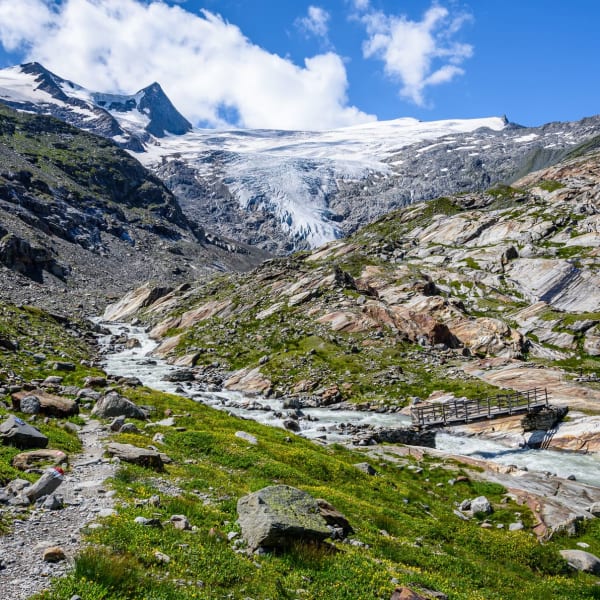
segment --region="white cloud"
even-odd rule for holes
[[[308,7],[308,15],[297,20],[298,26],[306,32],[324,40],[328,43],[328,38],[330,14],[323,8],[312,5]]]
[[[352,0],[353,7],[357,10],[360,11],[365,11],[370,8],[370,0]]]
[[[405,16],[387,15],[380,11],[369,11],[361,16],[361,20],[365,26],[369,37],[363,44],[363,55],[367,58],[375,57],[383,61],[386,75],[401,83],[400,95],[421,106],[425,104],[425,88],[446,83],[465,72],[459,65],[473,54],[472,45],[455,42],[452,38],[471,17],[465,14],[452,17],[447,9],[434,3],[425,13],[421,21],[411,21]],[[368,0],[354,0],[355,7],[364,5],[368,9]]]
[[[130,93],[155,81],[159,82],[178,108],[192,121],[223,127],[223,110],[238,115],[239,125],[247,127],[299,129],[324,129],[372,121],[374,117],[348,105],[346,69],[340,55],[330,52],[307,58],[301,66],[252,44],[237,27],[208,11],[197,14],[158,1],[116,0],[0,0],[0,42],[8,49],[26,49],[25,60],[37,60],[56,73],[94,90]]]

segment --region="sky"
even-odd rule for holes
[[[98,92],[131,93],[157,80],[179,110],[196,125],[203,127],[231,127],[289,129],[326,129],[404,117],[431,120],[505,115],[513,122],[529,126],[555,121],[575,120],[600,113],[600,34],[600,2],[593,0],[344,0],[21,0],[0,0],[0,67],[36,60],[58,75]]]

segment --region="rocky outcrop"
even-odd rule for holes
[[[172,291],[172,288],[164,287],[153,287],[146,285],[130,292],[116,303],[110,305],[105,309],[103,317],[104,321],[122,321],[133,315],[141,309],[151,305]]]
[[[164,464],[163,459],[160,453],[154,450],[141,448],[129,444],[115,443],[110,443],[107,447],[107,452],[112,456],[126,462],[135,464],[153,469],[159,471],[163,470]]]
[[[112,418],[121,416],[129,418],[133,418],[143,420],[147,418],[146,413],[133,402],[113,391],[100,398],[92,410],[92,414],[102,418]]]
[[[242,391],[248,394],[258,394],[267,395],[272,388],[272,384],[270,380],[261,374],[259,367],[255,368],[248,368],[238,371],[225,381],[223,385],[226,389],[233,391]]]
[[[14,468],[24,471],[29,469],[38,467],[45,464],[50,464],[54,466],[66,463],[68,459],[67,454],[62,451],[54,449],[43,449],[41,450],[34,450],[18,454],[12,459],[11,463]]]
[[[595,575],[600,575],[600,559],[593,554],[580,550],[565,549],[560,551],[561,556],[568,562],[570,566],[578,571],[586,572]]]
[[[48,438],[37,429],[14,416],[9,416],[5,421],[0,424],[0,437],[4,444],[15,446],[20,449],[37,448],[45,448],[48,444]]]
[[[131,156],[113,143],[51,118],[13,110],[1,104],[0,109],[0,206],[0,278],[4,296],[16,303],[32,304],[63,313],[68,308],[82,308],[95,315],[101,313],[109,297],[116,298],[135,286],[150,280],[160,280],[165,287],[181,285],[193,272],[207,274],[217,269],[245,269],[259,262],[265,254],[235,244],[229,244],[213,235],[209,241],[201,227],[186,218],[178,202],[162,183]],[[48,74],[48,80],[56,93],[62,93]],[[23,137],[28,140],[26,150],[18,141]]]
[[[525,415],[521,420],[521,425],[525,432],[540,430],[547,431],[552,429],[565,418],[568,412],[568,407],[549,406],[532,410]]]
[[[254,550],[260,547],[269,548],[285,547],[296,541],[322,541],[330,535],[325,519],[321,516],[318,502],[309,494],[299,489],[283,485],[268,487],[240,498],[237,505],[238,519],[244,537],[250,549]]]
[[[77,402],[71,399],[50,394],[41,390],[34,390],[32,391],[12,393],[13,410],[23,410],[23,405],[26,401],[30,403],[33,398],[37,400],[39,408],[37,412],[53,417],[64,418],[75,415],[79,413],[79,406]]]

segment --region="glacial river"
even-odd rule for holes
[[[103,366],[108,373],[115,376],[136,377],[145,385],[154,389],[187,396],[194,400],[241,417],[283,428],[283,421],[290,410],[283,408],[283,401],[271,398],[249,397],[237,392],[204,392],[194,387],[194,383],[176,383],[168,381],[164,378],[179,369],[152,355],[157,343],[149,337],[143,328],[120,323],[101,323],[114,334],[137,339],[141,343],[138,347],[105,354]],[[514,465],[534,471],[548,472],[565,478],[573,474],[577,480],[595,486],[600,486],[600,456],[593,454],[583,454],[524,448],[512,448],[495,441],[474,437],[460,436],[440,431],[436,438],[436,448],[446,453],[483,459],[507,465]],[[349,438],[337,426],[342,423],[400,428],[410,426],[410,417],[396,413],[383,413],[322,408],[302,408],[303,417],[299,420],[300,434],[308,438],[328,442],[348,442]],[[107,346],[111,336],[107,336],[103,341]]]

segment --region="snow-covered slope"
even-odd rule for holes
[[[574,123],[553,123],[540,128],[521,128],[500,117],[429,122],[406,118],[319,132],[259,130],[235,130],[223,131],[194,129],[176,110],[157,83],[129,96],[93,92],[52,74],[36,62],[0,71],[0,100],[22,110],[49,113],[72,124],[110,138],[125,147],[166,182],[179,199],[188,216],[219,233],[277,252],[312,247],[346,234],[391,209],[413,202],[456,192],[483,189],[558,161],[568,149],[600,133],[599,116]]]
[[[500,132],[507,124],[502,118],[423,122],[407,118],[322,132],[277,131],[267,130],[252,131],[242,130],[220,131],[195,130],[184,136],[168,136],[155,145],[148,145],[145,153],[137,157],[151,169],[168,172],[170,160],[185,164],[193,170],[193,177],[200,186],[222,180],[230,194],[237,199],[241,210],[253,213],[265,212],[274,216],[286,237],[293,241],[294,246],[304,243],[313,247],[341,236],[344,230],[338,225],[343,216],[334,213],[329,204],[331,197],[337,193],[341,182],[361,182],[376,173],[385,178],[393,173],[393,166],[386,161],[402,148],[424,140],[432,141],[451,134],[462,134],[483,128]],[[213,200],[209,194],[204,200],[210,204]]]
[[[0,101],[14,108],[30,112],[49,114],[78,127],[113,139],[125,148],[138,152],[144,152],[144,145],[154,138],[159,138],[169,133],[179,135],[191,131],[191,124],[180,115],[156,82],[132,95],[103,94],[88,90],[49,71],[38,63],[28,63],[23,65],[0,70]]]

